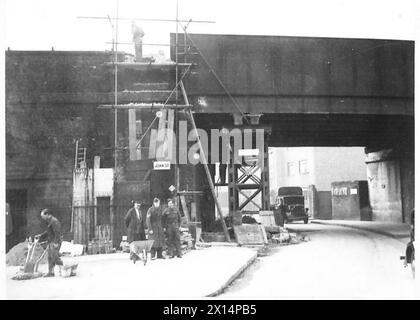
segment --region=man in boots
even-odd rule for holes
[[[168,206],[163,212],[163,217],[164,227],[166,228],[166,232],[168,240],[168,244],[169,252],[173,259],[176,253],[178,259],[182,257],[181,249],[180,232],[181,217],[178,208],[176,208],[173,199],[168,199]]]

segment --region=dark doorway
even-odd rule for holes
[[[6,252],[10,250],[13,246],[22,241],[24,241],[27,235],[26,233],[27,221],[26,215],[27,203],[27,189],[12,189],[10,190],[6,190],[6,201],[9,205],[9,213],[11,217],[12,223],[11,222],[12,228],[11,233],[7,236],[6,247]]]
[[[110,225],[110,216],[111,212],[110,207],[110,197],[97,197],[97,225]]]

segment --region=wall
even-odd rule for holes
[[[39,211],[43,208],[51,208],[62,224],[65,233],[70,231],[72,196],[72,171],[74,166],[75,146],[76,139],[81,139],[81,143],[87,147],[88,165],[93,161],[93,155],[97,155],[112,144],[111,113],[98,109],[99,102],[108,100],[113,89],[113,77],[110,68],[104,65],[104,62],[112,61],[114,53],[85,51],[79,52],[47,51],[6,51],[5,85],[6,93],[6,189],[27,189],[27,219],[26,234],[29,235],[41,231],[44,227],[39,218]],[[109,165],[109,157],[103,157],[104,166]]]
[[[62,223],[63,231],[68,233],[70,230],[72,193],[72,179],[62,178],[64,179],[44,180],[46,179],[26,180],[6,180],[6,189],[9,190],[24,189],[27,193],[27,203],[25,211],[26,219],[26,225],[23,227],[21,237],[19,240],[22,241],[27,237],[38,233],[44,230],[45,226],[39,217],[40,211],[44,208],[48,208],[52,209],[53,213],[60,221]]]
[[[337,220],[353,220],[357,221],[366,220],[370,220],[370,210],[368,200],[368,191],[366,186],[367,182],[365,181],[341,181],[331,183],[332,201],[332,219]]]
[[[370,201],[372,209],[372,219],[375,221],[380,221],[403,222],[402,213],[401,187],[400,172],[400,164],[398,160],[387,159],[382,157],[379,153],[369,153],[367,156],[367,172],[369,188]],[[379,156],[376,158],[372,157]]]
[[[331,192],[329,191],[318,191],[316,195],[318,204],[318,214],[313,218],[325,220],[329,220],[332,219],[332,199]]]
[[[314,177],[315,177],[314,182],[318,190],[324,190],[322,191],[330,190],[332,181],[364,180],[366,180],[366,166],[364,162],[365,157],[364,148],[358,147],[349,148],[341,147],[319,147],[314,149],[314,168],[315,172]]]
[[[309,112],[332,113],[353,113],[378,114],[382,113],[413,114],[414,103],[405,99],[414,97],[414,42],[388,40],[269,36],[229,35],[191,34],[190,36],[232,94],[243,108],[243,112],[252,112],[257,104],[261,113],[296,113]],[[191,61],[198,63],[198,74],[189,78],[187,82],[190,94],[197,97],[207,95],[207,107],[203,107],[203,112],[234,112],[235,107],[230,99],[226,99],[224,90],[208,70],[208,66],[199,55],[191,56]],[[171,34],[171,54],[173,61],[175,54],[175,34]]]
[[[93,185],[94,198],[101,197],[113,197],[114,169],[112,168],[95,168],[93,171],[94,184]]]
[[[270,188],[277,193],[278,188],[284,186],[299,186],[306,187],[313,183],[314,179],[314,148],[310,147],[304,147],[302,148],[271,148],[272,152],[269,160],[270,170]],[[299,160],[307,160],[308,168],[309,173],[303,174],[299,173]],[[295,173],[291,176],[288,175],[288,170],[287,166],[289,162],[293,162],[295,165]]]
[[[272,148],[273,152],[270,162],[271,189],[276,190],[281,186],[291,186],[296,185],[305,188],[314,183],[318,191],[330,191],[331,182],[335,181],[356,180],[366,180],[366,166],[364,162],[365,154],[363,148],[357,147],[350,148],[330,147],[301,147],[297,148]],[[308,173],[304,174],[299,174],[299,161],[307,159]],[[287,162],[295,162],[296,170],[295,175],[289,176],[287,172]]]
[[[401,186],[402,202],[404,218],[404,222],[409,223],[410,219],[410,212],[414,209],[415,205],[414,201],[415,197],[414,193],[415,191],[415,177],[414,156],[414,152],[406,152],[401,154],[400,161],[400,165],[401,173],[400,171],[401,181]]]

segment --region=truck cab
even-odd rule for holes
[[[287,187],[280,187],[278,190],[278,195],[276,201],[276,209],[280,209],[281,201],[285,207],[285,215],[284,219],[286,223],[303,220],[306,225],[308,223],[309,215],[308,215],[304,205],[304,200],[303,191],[301,187],[293,186]]]

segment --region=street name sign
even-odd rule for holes
[[[156,170],[170,170],[171,165],[170,161],[156,161],[154,162],[153,163],[153,169]]]

